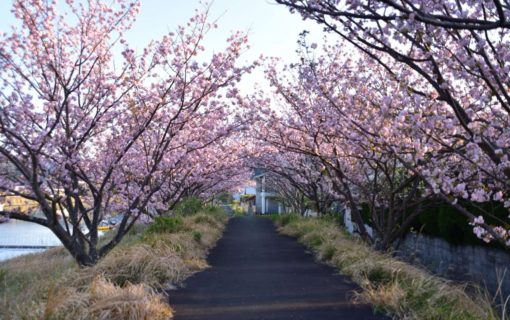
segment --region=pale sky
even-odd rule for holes
[[[299,15],[290,13],[286,7],[275,4],[274,0],[214,0],[212,4],[210,18],[220,18],[218,22],[219,28],[207,36],[205,44],[210,51],[220,51],[225,45],[224,40],[230,35],[230,31],[237,30],[249,31],[251,49],[245,53],[241,60],[251,60],[261,55],[283,57],[285,61],[294,62],[296,58],[297,39],[300,32],[307,30],[311,32],[309,36],[310,42],[320,42],[324,34],[320,26],[313,22],[303,21]],[[150,40],[159,38],[165,33],[175,30],[178,25],[185,24],[189,18],[193,16],[195,9],[204,7],[199,0],[142,0],[141,10],[133,27],[126,35],[128,41],[134,48],[142,49]],[[8,0],[0,0],[0,30],[6,32],[15,21],[10,11],[12,2]],[[263,81],[260,71],[243,82],[243,91],[247,90],[256,82]]]

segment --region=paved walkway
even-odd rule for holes
[[[231,219],[223,237],[211,253],[208,260],[212,267],[189,278],[185,284],[185,288],[169,292],[169,300],[175,311],[175,320],[285,320],[290,319],[325,320],[354,319],[358,320],[369,319],[388,319],[381,316],[374,316],[371,306],[351,304],[352,291],[357,288],[347,277],[339,275],[334,269],[314,261],[313,255],[306,253],[306,248],[298,243],[295,239],[279,235],[269,219],[251,217]]]

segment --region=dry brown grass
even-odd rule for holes
[[[46,305],[43,317],[46,319],[75,319],[79,320],[92,319],[104,320],[109,319],[130,319],[134,320],[139,319],[149,320],[153,319],[158,320],[168,319],[172,317],[172,310],[165,300],[163,296],[155,293],[152,288],[144,284],[135,285],[128,283],[122,287],[116,285],[107,280],[103,277],[97,277],[87,286],[86,290],[78,290],[74,287],[62,288],[50,293]]]
[[[32,254],[16,258],[0,263],[0,270],[3,270],[4,276],[0,277],[0,319],[36,319],[30,315],[31,313],[40,314],[40,301],[48,296],[49,289],[61,278],[67,274],[71,274],[78,268],[70,255],[62,248],[51,249],[43,253]]]
[[[355,299],[360,302],[372,303],[379,312],[390,314],[399,319],[433,320],[442,319],[454,320],[477,319],[500,319],[492,306],[489,298],[480,288],[477,293],[467,294],[466,287],[455,285],[444,279],[434,276],[423,270],[405,263],[394,258],[390,255],[377,252],[362,242],[348,235],[329,220],[319,219],[285,218],[280,225],[280,232],[292,236],[298,237],[301,242],[313,249],[320,259],[336,267],[343,273],[351,277],[361,288],[360,292],[355,293]]]
[[[208,251],[221,236],[227,219],[224,214],[214,214],[201,213],[183,218],[184,228],[174,233],[145,234],[140,231],[130,235],[115,249],[95,266],[90,268],[80,269],[64,249],[53,249],[44,253],[25,256],[13,259],[0,264],[0,319],[168,319],[172,313],[163,295],[155,293],[154,289],[164,289],[178,284],[195,272],[208,267],[205,258]]]

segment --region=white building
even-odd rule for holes
[[[256,181],[256,213],[264,215],[265,214],[279,214],[283,213],[284,209],[283,204],[279,200],[277,192],[267,187],[266,181],[267,177],[266,172],[261,169],[256,169],[252,178],[252,179]]]

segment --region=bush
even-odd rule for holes
[[[321,246],[323,244],[323,240],[320,234],[316,233],[312,233],[305,236],[304,242],[308,245],[313,248],[317,248]]]
[[[3,269],[0,268],[0,286],[1,284],[7,277],[7,270]]]
[[[209,214],[214,215],[224,214],[225,212],[221,207],[213,205],[208,205],[204,207],[202,211],[205,213]]]
[[[144,231],[144,235],[147,235],[157,233],[174,233],[183,230],[183,222],[182,218],[178,217],[156,217],[153,223]]]
[[[448,203],[436,200],[430,200],[425,209],[418,217],[412,227],[422,233],[430,236],[439,237],[455,245],[467,245],[465,244],[502,248],[502,245],[497,242],[486,243],[477,238],[472,229],[467,218],[457,212],[455,208]],[[499,224],[499,222],[489,216],[483,214],[480,208],[486,211],[502,220],[506,219],[508,212],[502,203],[490,202],[474,204],[462,199],[458,202],[476,216],[479,215],[484,215],[485,221],[490,224]]]
[[[328,261],[332,259],[336,253],[336,248],[332,245],[328,244],[324,250],[323,249],[322,258],[326,261]]]
[[[296,215],[292,214],[286,214],[278,217],[278,222],[279,222],[281,226],[285,226],[292,222],[293,221],[297,220],[298,218]]]
[[[218,222],[213,216],[209,215],[201,214],[202,215],[197,215],[194,219],[195,223],[202,224],[204,223],[209,225],[211,226],[215,226],[219,223]]]
[[[197,231],[194,231],[193,234],[193,239],[198,242],[200,242],[202,238],[202,233]]]
[[[184,216],[191,215],[195,214],[204,208],[204,206],[203,202],[199,198],[193,197],[189,197],[184,199],[175,206],[174,212],[178,215],[182,215]]]
[[[216,196],[216,199],[222,202],[223,203],[231,203],[232,201],[232,197],[228,192],[224,192]]]
[[[370,281],[373,286],[377,287],[383,285],[388,285],[393,279],[391,270],[387,268],[380,266],[377,265],[372,268],[368,270],[365,276]]]
[[[429,199],[423,203],[423,208],[421,212],[413,222],[411,228],[413,230],[429,236],[441,238],[454,245],[476,245],[503,249],[505,247],[496,241],[487,243],[477,238],[473,231],[473,227],[469,225],[469,220],[463,215],[458,212],[451,204],[439,199]],[[459,204],[465,208],[475,216],[483,215],[486,223],[491,224],[499,225],[508,217],[508,211],[501,202],[472,203],[464,199],[459,199]],[[365,203],[361,205],[360,212],[363,220],[366,224],[373,227],[369,205]],[[407,214],[411,214],[416,208],[408,209]],[[484,210],[490,214],[485,214]],[[509,224],[503,227],[509,227]]]

